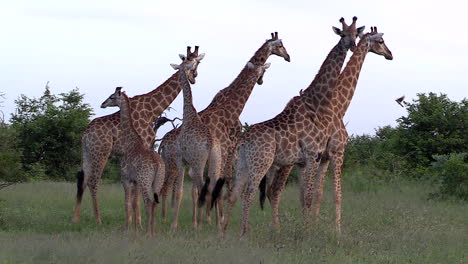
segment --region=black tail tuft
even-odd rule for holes
[[[83,185],[84,181],[84,172],[85,171],[81,170],[76,174],[77,182],[77,199],[80,200],[81,200],[83,195],[84,189]]]
[[[159,204],[159,200],[158,195],[157,193],[154,193],[154,201],[158,204]]]
[[[200,192],[199,198],[198,201],[198,206],[201,207],[203,206],[206,200],[206,195],[208,191],[208,187],[210,183],[210,178],[206,178],[205,183]]]
[[[259,186],[260,196],[259,195],[260,202],[260,206],[262,210],[264,209],[264,205],[266,197],[266,177],[267,176],[263,177],[261,181]]]
[[[221,178],[217,181],[212,194],[212,199],[210,207],[210,209],[212,209],[215,203],[220,196],[222,189],[223,186],[225,182],[225,179],[223,178]]]

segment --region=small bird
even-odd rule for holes
[[[401,107],[404,107],[402,103],[403,102],[405,101],[403,101],[405,97],[404,95],[400,97],[395,100]]]

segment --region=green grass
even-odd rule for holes
[[[81,221],[77,225],[71,222],[74,204],[75,185],[71,183],[57,183],[45,182],[21,184],[9,187],[0,191],[0,263],[467,263],[468,241],[468,203],[426,200],[427,195],[430,191],[429,186],[410,183],[396,185],[373,185],[349,176],[344,182],[342,235],[338,238],[334,231],[334,214],[333,195],[328,182],[322,207],[320,224],[307,231],[303,229],[298,199],[297,186],[292,184],[285,191],[281,204],[282,229],[278,233],[271,230],[271,212],[268,205],[265,211],[259,211],[258,201],[253,205],[250,221],[250,232],[245,239],[239,241],[240,219],[240,202],[235,208],[226,239],[221,240],[215,227],[204,224],[200,230],[192,230],[191,225],[191,196],[188,189],[184,196],[179,231],[170,233],[170,223],[163,223],[158,219],[156,236],[149,238],[142,233],[124,232],[123,190],[119,184],[106,184],[101,186],[100,195],[103,223],[100,227],[95,223],[88,190],[85,194]]]

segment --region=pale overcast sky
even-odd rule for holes
[[[367,33],[371,26],[377,26],[394,56],[393,62],[372,53],[367,56],[352,103],[345,117],[350,134],[373,133],[376,127],[395,124],[395,119],[406,113],[393,99],[403,95],[410,101],[418,93],[441,92],[458,101],[467,96],[468,56],[468,34],[464,33],[467,20],[465,1],[411,1],[405,0],[381,1],[277,1],[256,0],[252,1],[141,1],[91,0],[72,1],[54,0],[26,1],[3,1],[0,5],[0,91],[6,94],[2,109],[8,119],[15,108],[14,101],[21,93],[31,97],[40,97],[48,80],[53,93],[67,92],[76,87],[86,95],[85,100],[93,107],[96,117],[112,113],[117,109],[99,109],[100,105],[117,86],[123,86],[130,96],[145,93],[155,88],[174,73],[169,63],[179,63],[178,53],[185,53],[186,46],[200,45],[200,52],[207,53],[198,70],[197,84],[192,85],[196,109],[201,110],[209,103],[216,92],[230,84],[253,54],[274,31],[278,31],[291,57],[290,63],[272,55],[268,61],[272,64],[264,76],[264,84],[255,88],[241,116],[241,121],[253,124],[272,118],[282,110],[288,101],[311,83],[325,57],[338,40],[331,27],[340,25],[338,19],[343,16],[350,24],[352,16],[358,16],[358,26],[365,25]],[[182,92],[172,105],[177,112],[172,111],[168,116],[182,116]],[[157,136],[161,136],[171,127],[167,125]]]

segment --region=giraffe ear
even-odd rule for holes
[[[171,66],[174,70],[177,70],[181,67],[177,64],[170,64]]]
[[[357,29],[357,33],[360,39],[361,38],[362,38],[364,30],[365,30],[365,26],[363,26],[358,28]]]
[[[271,65],[271,63],[265,63],[263,66],[263,67],[265,70],[269,68]]]
[[[199,57],[198,55],[196,59],[199,63],[205,56],[205,53],[200,54]]]
[[[253,69],[255,66],[252,62],[248,62],[247,64],[247,68],[249,69]]]
[[[332,26],[332,28],[335,34],[339,35],[340,37],[342,34],[342,30],[336,27]]]
[[[187,60],[186,59],[186,56],[182,54],[179,54],[180,59],[183,61]]]

